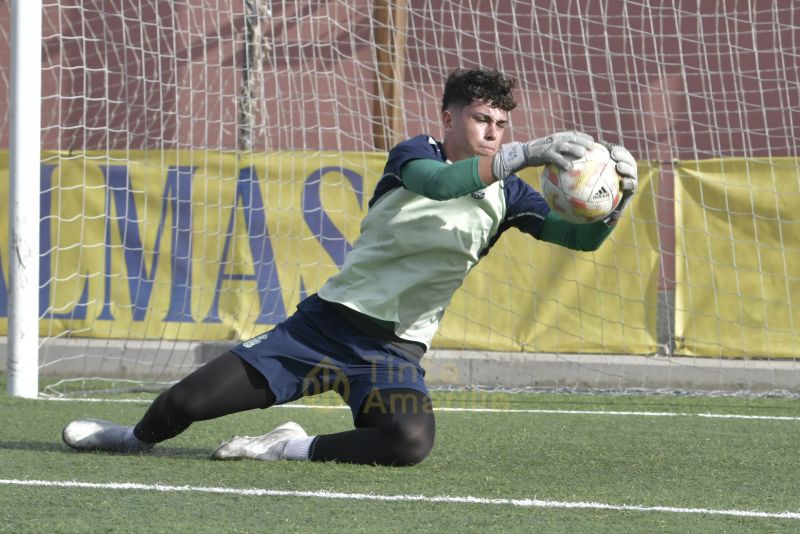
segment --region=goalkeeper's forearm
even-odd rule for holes
[[[590,224],[577,224],[564,220],[551,210],[542,224],[539,236],[541,240],[563,246],[573,250],[584,251],[593,251],[598,249],[614,228],[601,220]]]
[[[529,166],[538,166],[550,163],[568,171],[572,165],[571,161],[585,156],[587,150],[594,142],[592,137],[587,134],[579,132],[558,132],[547,137],[523,143],[515,142],[504,144],[494,155],[474,157],[458,161],[450,165],[438,161],[425,159],[413,160],[403,165],[400,177],[406,188],[431,199],[444,200],[464,195],[503,179]]]
[[[435,200],[445,200],[459,197],[490,185],[496,181],[492,173],[491,167],[492,157],[488,156],[481,156],[458,161],[452,164],[448,164],[429,159],[423,159],[413,160],[403,165],[401,172],[401,179],[406,188],[414,192]]]

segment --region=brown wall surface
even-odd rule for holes
[[[402,101],[406,136],[422,132],[438,133],[438,100],[444,77],[454,68],[480,65],[500,68],[518,79],[520,108],[512,115],[512,137],[523,139],[557,129],[576,128],[623,143],[640,157],[664,161],[722,156],[796,155],[795,141],[800,135],[800,91],[797,83],[800,52],[800,17],[788,1],[752,0],[746,2],[654,1],[557,2],[553,0],[466,3],[408,0],[403,36],[405,61]],[[237,98],[241,89],[245,49],[245,0],[121,1],[45,0],[43,56],[43,148],[70,150],[109,148],[196,148],[234,150],[237,145]],[[256,94],[254,150],[372,150],[372,105],[376,88],[375,1],[355,0],[343,2],[270,2],[271,15],[260,18],[265,45]],[[0,1],[0,100],[7,101],[10,35],[9,0]],[[0,147],[8,147],[8,113],[0,113]]]

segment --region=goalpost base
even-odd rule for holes
[[[543,389],[575,391],[617,391],[682,392],[756,394],[769,392],[800,393],[800,361],[721,359],[681,357],[581,354],[526,353],[448,350],[431,350],[423,359],[427,385],[434,387],[477,387],[502,390]],[[75,340],[50,340],[42,350],[42,355],[51,355],[56,363],[41,362],[40,373],[43,379],[79,377],[90,381],[96,376],[114,376],[116,380],[166,383],[177,380],[232,347],[233,343],[183,342],[79,339]],[[7,337],[0,339],[0,371],[6,373],[8,345]]]

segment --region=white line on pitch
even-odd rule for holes
[[[335,492],[323,490],[313,491],[272,490],[268,489],[189,486],[175,486],[159,484],[124,483],[95,483],[67,481],[0,479],[0,484],[33,487],[44,487],[167,492],[200,493],[260,497],[291,497],[392,502],[411,502],[488,505],[507,505],[532,508],[609,510],[614,511],[671,513],[800,520],[800,513],[792,512],[768,512],[753,510],[694,508],[685,508],[665,506],[630,505],[618,505],[594,502],[568,502],[539,499],[521,499],[487,498],[468,496],[434,496],[399,494],[388,495],[365,493],[353,493]]]
[[[632,411],[578,410],[530,409],[463,407],[443,407],[434,407],[435,412],[497,413],[518,414],[585,415],[612,416],[674,417],[695,417],[715,419],[754,420],[777,421],[800,421],[800,416],[777,416],[733,414],[666,412]],[[153,400],[136,399],[69,398],[60,398],[54,397],[41,399],[49,401],[72,402],[117,403],[150,404]],[[349,410],[349,406],[341,405],[285,404],[275,408],[298,409]]]

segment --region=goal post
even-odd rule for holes
[[[389,149],[397,140],[424,133],[441,139],[441,93],[447,75],[457,68],[496,68],[515,78],[518,107],[511,114],[505,141],[523,141],[561,130],[580,130],[627,147],[639,161],[640,188],[620,224],[596,253],[581,253],[542,243],[518,232],[507,231],[454,295],[426,363],[431,384],[575,389],[716,390],[800,390],[800,238],[793,206],[800,205],[798,180],[800,12],[780,0],[665,2],[431,2],[427,0],[335,0],[314,3],[264,0],[201,0],[94,2],[75,0],[21,0],[0,4],[0,95],[12,104],[0,116],[0,184],[0,271],[0,336],[7,335],[8,392],[26,395],[165,386],[238,342],[267,331],[338,270],[353,245]],[[537,188],[540,171],[527,168],[520,176]]]
[[[10,82],[9,99],[10,130],[9,139],[9,187],[8,210],[9,215],[8,258],[9,269],[8,300],[8,375],[7,390],[10,395],[31,398],[38,396],[39,357],[39,311],[38,307],[39,285],[39,179],[41,136],[41,50],[42,0],[11,0]]]

